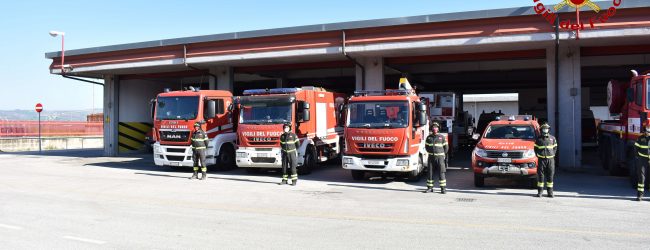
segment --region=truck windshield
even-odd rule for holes
[[[185,96],[181,97],[160,97],[157,99],[156,114],[156,120],[192,120],[196,118],[198,113],[199,104],[199,100],[198,96]]]
[[[355,128],[404,128],[408,127],[410,114],[409,109],[409,103],[405,101],[375,101],[371,102],[353,102],[349,104],[347,127]]]
[[[240,124],[275,124],[288,123],[292,122],[292,102],[285,100],[274,100],[266,98],[265,99],[253,100],[242,100],[239,121]]]
[[[486,133],[484,138],[491,139],[535,139],[536,134],[534,129],[532,126],[524,125],[492,125],[487,128]]]

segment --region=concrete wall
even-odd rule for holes
[[[43,150],[56,150],[75,149],[79,149],[102,148],[104,144],[104,141],[102,137],[63,137],[49,138],[42,138],[41,146]],[[0,141],[0,151],[5,152],[35,151],[39,151],[39,143],[38,138],[2,138]]]
[[[119,110],[119,122],[152,122],[150,111],[150,100],[155,98],[160,93],[164,91],[164,88],[172,88],[179,87],[175,84],[163,82],[165,81],[143,80],[122,80],[119,84],[119,106],[121,107]]]

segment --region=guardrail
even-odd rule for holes
[[[41,140],[42,146],[42,150],[55,150],[78,149],[103,148],[103,137],[99,136],[79,137],[43,137]],[[38,137],[20,137],[18,138],[0,138],[0,151],[7,152],[32,151],[39,151],[39,141]]]

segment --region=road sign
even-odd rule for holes
[[[37,103],[35,107],[36,112],[41,113],[43,109],[43,105],[41,103]]]

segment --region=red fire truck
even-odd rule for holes
[[[235,147],[236,136],[232,122],[231,113],[228,108],[231,104],[233,99],[232,93],[228,91],[212,90],[201,90],[190,87],[190,90],[180,91],[171,91],[167,88],[164,93],[160,93],[152,102],[152,111],[154,123],[152,134],[155,142],[153,145],[154,161],[157,166],[188,167],[193,167],[191,143],[191,135],[194,131],[193,123],[198,122],[203,122],[202,129],[208,134],[209,140],[206,162],[208,166],[217,164],[219,168],[227,169],[235,167]]]
[[[427,156],[425,148],[425,140],[429,133],[429,129],[426,100],[422,99],[410,87],[402,88],[396,90],[374,91],[357,91],[354,96],[349,99],[346,112],[345,141],[346,139],[342,168],[350,170],[354,180],[360,180],[364,179],[366,172],[395,173],[404,173],[412,181],[418,180],[423,172]],[[403,77],[400,85],[408,82]]]
[[[292,128],[299,138],[301,146],[298,150],[298,169],[301,174],[309,174],[317,164],[339,156],[343,132],[340,114],[340,107],[345,103],[345,95],[328,91],[318,87],[303,87],[298,88],[256,89],[244,91],[243,96],[237,97],[236,101],[239,111],[238,132],[238,148],[236,152],[236,162],[238,167],[258,169],[265,168],[281,168],[281,157],[280,136],[282,132],[283,124],[291,124]]]
[[[614,120],[602,121],[598,128],[599,136],[598,142],[599,146],[599,153],[603,167],[613,175],[619,175],[625,173],[625,169],[629,173],[631,182],[636,186],[636,163],[635,158],[637,154],[635,150],[634,144],[642,131],[642,124],[648,120],[648,114],[650,106],[648,95],[650,80],[650,71],[640,75],[635,71],[633,71],[633,76],[630,82],[622,82],[613,80],[608,83],[607,92],[607,99],[610,113],[619,119]]]

